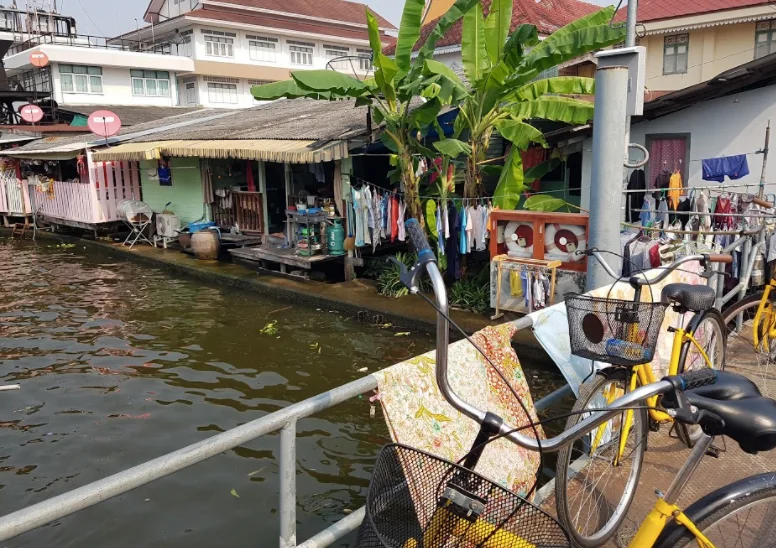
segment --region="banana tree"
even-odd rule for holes
[[[541,132],[529,124],[526,120],[539,119],[569,123],[585,123],[592,118],[593,106],[591,102],[570,97],[574,95],[589,95],[594,93],[594,79],[578,77],[556,77],[536,79],[542,72],[592,51],[621,42],[625,35],[624,29],[609,26],[615,7],[609,7],[582,18],[558,30],[541,41],[535,26],[523,24],[509,34],[512,18],[513,0],[492,0],[487,18],[483,14],[482,4],[478,2],[463,15],[462,60],[468,86],[452,71],[432,60],[425,60],[424,74],[438,83],[444,82],[456,89],[466,90],[456,122],[454,138],[466,139],[471,150],[467,162],[464,196],[468,198],[481,198],[483,173],[487,165],[486,155],[492,134],[496,130],[513,145],[501,172],[495,196],[496,205],[504,209],[515,209],[523,188],[523,170],[521,154],[532,142],[547,146]]]
[[[462,99],[466,91],[447,78],[439,75],[423,75],[424,63],[432,57],[436,43],[453,23],[460,19],[478,0],[458,0],[440,20],[413,61],[412,50],[420,37],[425,0],[406,0],[399,31],[395,55],[393,59],[383,54],[377,20],[370,11],[366,11],[370,43],[375,70],[374,77],[364,81],[338,72],[322,70],[294,71],[291,80],[253,87],[252,94],[258,100],[305,97],[324,100],[343,98],[355,98],[358,106],[370,105],[374,121],[382,127],[381,140],[392,153],[392,161],[400,178],[410,216],[423,219],[419,195],[419,182],[416,172],[415,157],[419,154],[434,155],[421,144],[426,131],[436,120],[444,105],[456,104]]]

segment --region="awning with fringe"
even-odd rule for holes
[[[276,162],[301,163],[316,163],[337,160],[348,157],[348,141],[332,141],[321,146],[319,141],[299,140],[202,140],[198,141],[177,140],[142,143],[128,143],[100,150],[93,154],[94,161],[136,160],[134,161],[159,159],[163,156],[176,157],[189,157],[256,160]]]

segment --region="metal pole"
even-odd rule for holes
[[[625,47],[636,47],[636,33],[637,11],[638,4],[637,0],[629,0],[627,6],[626,33]],[[629,151],[631,123],[631,116],[627,115],[625,121],[625,147],[624,151],[625,163],[629,163]]]
[[[280,438],[280,457],[279,461],[280,483],[280,548],[296,548],[296,421],[291,421],[281,429]]]
[[[599,68],[596,73],[596,87],[593,132],[593,158],[590,197],[590,219],[589,234],[590,246],[609,251],[620,252],[620,219],[616,213],[621,205],[621,188],[623,161],[622,151],[625,145],[625,136],[623,130],[626,116],[627,94],[629,70],[624,66],[610,66]],[[587,290],[610,284],[613,281],[594,257],[589,257],[588,262]],[[615,272],[621,269],[620,259],[607,253],[606,260]]]
[[[770,129],[770,119],[767,126],[763,151],[763,161],[758,196],[761,200],[764,196],[764,188],[766,176],[766,171],[768,156],[769,149]]]

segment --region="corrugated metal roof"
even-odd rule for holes
[[[235,116],[162,132],[132,140],[136,142],[184,140],[256,140],[261,139],[327,141],[346,139],[367,134],[367,107],[355,107],[355,101],[321,101],[310,99],[297,99],[293,100],[282,100],[249,109],[239,111],[239,116]]]
[[[218,159],[241,159],[296,163],[314,163],[338,160],[348,156],[348,146],[346,141],[331,142],[321,147],[317,147],[318,141],[300,140],[268,140],[207,140],[189,141],[185,140],[167,141],[156,141],[141,143],[127,143],[95,152],[92,158],[96,161],[133,161],[158,159],[163,156],[213,158]]]
[[[98,146],[101,139],[97,136],[89,133],[80,135],[59,137],[46,137],[13,150],[18,157],[25,153],[38,153],[53,149],[61,150],[60,147],[68,147],[73,150],[78,150],[94,146]],[[219,113],[223,113],[236,116],[240,111],[224,111],[220,109],[199,109],[194,111],[122,128],[118,136],[128,135],[165,127],[175,123],[183,123],[205,119]]]
[[[123,126],[137,125],[142,123],[155,121],[164,118],[204,110],[202,107],[170,107],[148,106],[108,105],[80,105],[60,104],[58,108],[68,112],[80,114],[87,117],[92,113],[98,110],[108,110],[113,112],[118,115],[122,122]],[[90,131],[85,127],[81,127],[82,131]]]

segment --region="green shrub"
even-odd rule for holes
[[[382,295],[394,298],[398,298],[408,295],[409,291],[402,283],[400,279],[401,272],[400,267],[387,260],[377,276],[378,290]],[[410,269],[417,261],[417,254],[406,252],[398,252],[395,257]],[[430,290],[430,283],[424,275],[420,282],[420,290],[426,292]]]
[[[474,312],[478,314],[483,314],[490,309],[490,285],[489,281],[483,281],[483,276],[481,274],[474,277],[468,278],[463,278],[455,282],[450,289],[450,305],[455,307]]]

